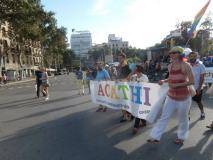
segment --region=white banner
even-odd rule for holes
[[[115,109],[123,109],[133,114],[134,116],[145,119],[150,112],[152,108],[157,108],[160,104],[162,107],[162,101],[165,99],[168,88],[168,86],[161,86],[157,84],[151,83],[126,82],[104,81],[90,81],[91,93],[92,102],[98,104],[99,104]],[[157,115],[152,115],[155,116]]]
[[[206,67],[206,71],[204,84],[205,83],[213,83],[213,67]]]

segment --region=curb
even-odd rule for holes
[[[35,77],[34,79],[25,80],[13,82],[9,82],[5,85],[13,85],[27,82],[34,81],[35,81]]]
[[[37,79],[34,78],[30,78],[32,79],[18,81],[13,82],[9,82],[5,85],[9,86],[7,85],[13,85],[27,82],[35,81]],[[49,76],[49,78],[55,77],[53,76]]]

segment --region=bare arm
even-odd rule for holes
[[[161,85],[166,82],[167,83],[168,82],[168,78],[166,79],[161,80],[157,83],[160,85]],[[171,64],[169,64],[168,69],[169,72],[171,68]]]
[[[204,80],[205,74],[201,74],[200,77],[199,87],[197,89],[197,94],[200,94],[201,89],[204,82]]]
[[[188,86],[194,84],[194,76],[192,72],[192,68],[191,68],[190,64],[186,63],[183,63],[181,67],[182,71],[182,72],[186,74],[188,78],[188,81],[181,83],[176,84],[175,88],[176,87],[183,87]]]

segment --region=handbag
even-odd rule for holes
[[[191,95],[191,97],[194,97],[196,94],[196,90],[194,86],[195,85],[190,85],[189,87],[189,91]]]

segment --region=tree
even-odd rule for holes
[[[46,52],[45,53],[46,63],[45,65],[54,67],[55,68],[60,68],[60,67],[63,63],[63,54],[64,54],[66,50],[68,45],[67,44],[66,32],[66,28],[62,27],[57,29],[51,32],[53,33],[50,35],[49,36],[47,43],[45,47]]]
[[[63,57],[63,66],[66,67],[71,67],[73,64],[73,60],[74,60],[76,56],[72,50],[70,49],[68,49],[64,52]]]
[[[46,17],[46,13],[43,8],[43,7],[40,2],[40,0],[20,0],[16,1],[10,0],[2,0],[0,4],[1,8],[0,14],[0,18],[2,22],[6,21],[9,22],[10,26],[10,31],[15,34],[9,34],[13,36],[12,38],[15,38],[17,42],[22,42],[28,39],[34,40],[38,40],[41,36],[41,32],[40,25],[45,17]]]
[[[181,28],[181,33],[183,40],[183,44],[186,44],[188,41],[189,40],[188,31],[190,28],[192,24],[192,22],[190,21],[183,21],[180,26],[181,26],[180,30]]]

